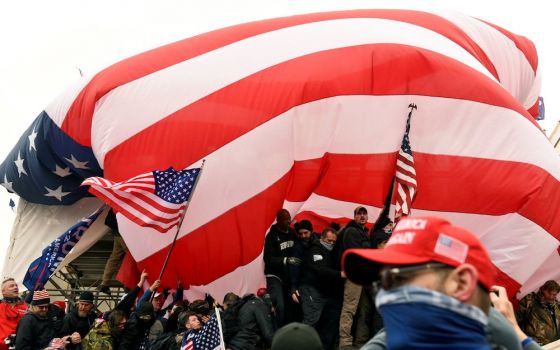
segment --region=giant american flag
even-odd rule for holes
[[[395,209],[395,223],[397,223],[403,215],[408,216],[411,211],[411,206],[415,196],[417,188],[416,173],[414,166],[414,161],[413,154],[411,149],[409,137],[411,118],[413,110],[417,108],[415,104],[410,104],[409,107],[411,109],[407,118],[405,131],[399,151],[397,155],[395,180],[396,182]]]
[[[454,12],[427,12],[382,9],[308,14],[243,24],[195,36],[128,58],[80,81],[47,106],[0,167],[0,178],[4,186],[32,203],[73,205],[87,193],[78,186],[86,177],[101,176],[116,183],[156,169],[194,167],[206,158],[207,164],[194,193],[162,283],[172,287],[179,278],[185,285],[201,286],[218,297],[220,291],[252,292],[262,284],[262,253],[264,237],[278,209],[285,206],[296,218],[310,218],[318,228],[334,220],[349,220],[356,205],[365,205],[372,214],[381,210],[394,173],[409,101],[419,105],[409,137],[414,141],[414,159],[419,191],[414,202],[414,215],[442,216],[476,233],[486,245],[500,274],[500,282],[511,291],[537,286],[547,279],[559,277],[560,271],[548,267],[560,265],[557,249],[560,232],[560,160],[536,122],[540,84],[539,62],[533,42],[490,23]],[[118,216],[120,230],[139,269],[157,275],[173,238]]]

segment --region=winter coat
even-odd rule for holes
[[[539,343],[544,345],[554,341],[560,339],[559,329],[560,325],[560,306],[558,302],[546,302],[541,292],[529,294],[520,301],[519,306],[519,310],[517,314],[518,322],[525,333]]]
[[[145,322],[141,320],[136,312],[131,314],[123,332],[121,340],[119,346],[119,350],[138,350],[143,341],[147,341],[148,333],[151,327],[154,323],[154,316],[149,322]]]
[[[271,314],[269,306],[261,299],[251,294],[243,298],[244,305],[240,308],[238,314],[239,330],[232,338],[227,347],[228,349],[237,350],[251,350],[256,349],[257,344],[262,340],[267,348],[270,347],[274,333]]]
[[[315,288],[324,296],[333,295],[342,288],[342,284],[343,280],[340,275],[340,270],[336,269],[336,261],[334,255],[334,251],[330,251],[323,247],[320,241],[314,241],[306,255],[305,260],[305,268],[302,279],[301,284],[311,286]]]
[[[51,318],[41,318],[33,313],[26,313],[18,324],[16,338],[16,349],[21,350],[34,350],[43,349],[48,346],[50,341],[54,338],[60,336],[56,331]]]
[[[293,256],[293,249],[296,237],[293,229],[289,228],[287,233],[283,232],[278,229],[277,224],[273,224],[265,239],[264,254],[263,254],[265,265],[265,275],[273,275],[279,278],[285,283],[289,283],[288,276],[288,270],[285,262],[285,258]]]
[[[82,340],[82,350],[113,350],[116,346],[116,342],[110,331],[107,321],[101,321],[94,324],[94,325],[88,334]]]
[[[0,350],[7,350],[8,346],[6,345],[4,340],[10,335],[15,334],[16,330],[18,324],[25,314],[27,310],[27,306],[22,301],[18,299],[15,303],[9,303],[4,300],[0,301]]]
[[[344,250],[355,248],[371,248],[371,244],[368,232],[366,228],[359,225],[353,220],[347,224],[342,235],[343,244]]]
[[[93,311],[86,317],[79,317],[78,310],[74,309],[64,316],[62,329],[61,334],[66,335],[70,335],[75,332],[79,333],[82,339],[86,336],[95,322],[96,315]]]

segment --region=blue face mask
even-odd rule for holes
[[[376,304],[383,318],[387,334],[387,349],[392,350],[442,349],[465,350],[491,350],[485,336],[485,326],[487,322],[487,317],[479,308],[462,303],[455,299],[434,291],[415,287],[405,286],[386,291],[380,290],[376,298]]]

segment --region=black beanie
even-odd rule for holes
[[[148,315],[153,317],[154,315],[154,310],[153,306],[150,302],[146,301],[142,301],[137,308],[136,313],[140,316],[146,316]]]
[[[304,229],[313,232],[313,230],[312,223],[308,220],[301,220],[301,221],[295,224],[294,226],[296,230],[297,231],[299,231],[300,229]]]

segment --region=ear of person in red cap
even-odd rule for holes
[[[382,288],[377,295],[376,304],[383,317],[387,334],[387,346],[391,349],[490,349],[485,337],[485,328],[490,302],[488,292],[494,283],[496,272],[487,251],[477,237],[465,229],[453,225],[445,219],[434,217],[407,217],[400,221],[384,249],[351,249],[344,254],[343,264],[347,277],[356,283],[364,285],[379,281]]]

